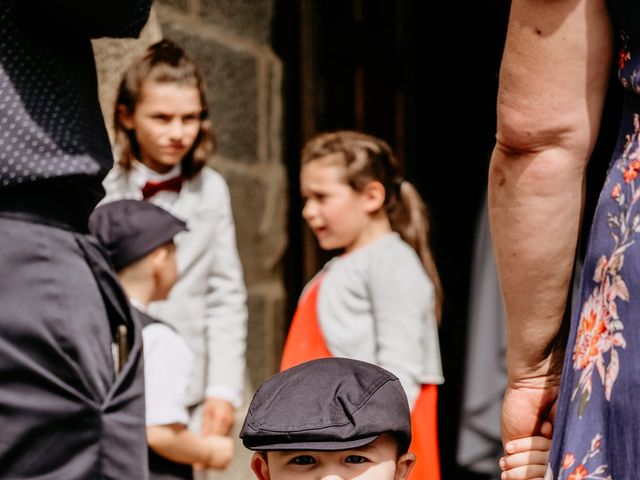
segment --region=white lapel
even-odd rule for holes
[[[183,183],[180,193],[173,207],[173,213],[179,218],[187,222],[195,217],[199,205],[202,175],[197,175],[195,178],[187,180]]]

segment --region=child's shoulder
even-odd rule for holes
[[[364,257],[368,257],[374,261],[374,264],[378,262],[395,264],[412,263],[420,263],[416,253],[411,246],[406,243],[397,232],[391,232],[362,247],[354,253],[359,253]]]
[[[415,251],[395,232],[391,232],[345,255],[332,259],[325,265],[324,270],[335,272],[347,270],[356,271],[363,275],[383,275],[395,271],[413,271],[418,275],[425,271]]]
[[[158,321],[145,325],[142,330],[143,342],[147,351],[155,351],[160,352],[170,357],[179,356],[188,360],[192,359],[192,354],[184,339],[181,336],[173,327],[166,323],[161,321]]]
[[[198,174],[186,182],[186,187],[197,189],[206,195],[210,195],[214,196],[222,194],[227,194],[228,196],[229,189],[226,181],[222,175],[211,167],[204,166]]]
[[[366,258],[366,262],[368,269],[370,275],[393,279],[399,275],[403,277],[412,278],[417,281],[422,280],[427,278],[424,268],[415,250],[400,237],[396,232],[392,232],[363,248],[363,253]]]
[[[123,181],[127,178],[130,172],[126,169],[122,167],[119,163],[116,162],[111,169],[104,178],[103,183],[105,185],[113,185]]]

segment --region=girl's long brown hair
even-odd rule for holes
[[[436,318],[440,321],[442,310],[443,295],[441,283],[429,244],[430,223],[427,208],[415,187],[403,178],[399,170],[399,162],[387,143],[375,137],[355,131],[338,131],[318,135],[307,142],[302,152],[302,165],[330,155],[339,154],[343,161],[346,172],[346,181],[355,191],[362,191],[370,181],[379,181],[385,187],[385,200],[384,207],[393,230],[416,251],[428,276],[434,285]]]
[[[180,46],[169,40],[165,39],[150,46],[142,57],[129,67],[125,73],[119,87],[114,115],[115,144],[118,154],[118,162],[124,169],[130,169],[134,159],[140,159],[139,147],[134,132],[125,128],[120,119],[119,110],[123,106],[129,114],[133,113],[140,98],[142,86],[147,81],[159,83],[171,83],[183,86],[190,86],[198,88],[202,108],[200,130],[192,147],[182,160],[182,175],[188,178],[194,177],[203,167],[215,148],[215,138],[212,123],[209,119],[204,78],[199,68]]]

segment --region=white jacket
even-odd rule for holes
[[[179,279],[166,301],[150,304],[149,313],[174,326],[187,342],[195,355],[194,375],[189,390],[188,398],[191,405],[199,404],[206,396],[226,399],[238,407],[241,401],[244,380],[247,321],[246,294],[242,269],[236,247],[235,230],[228,187],[222,176],[207,166],[196,177],[185,182],[170,213],[185,221],[189,230],[179,234],[176,238]],[[131,173],[116,165],[103,182],[106,192],[105,202],[127,198],[142,199],[140,187],[134,183]]]

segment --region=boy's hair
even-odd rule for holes
[[[108,253],[117,272],[139,260],[157,248],[172,242],[175,235],[187,229],[186,224],[163,209],[151,203],[143,201],[126,199],[104,204],[97,207],[89,218],[89,230],[98,240]]]
[[[356,191],[361,192],[370,181],[379,181],[385,189],[384,207],[392,227],[417,253],[435,288],[436,306],[436,317],[440,321],[443,297],[441,283],[429,243],[430,222],[427,208],[414,186],[402,177],[399,162],[390,146],[382,140],[373,136],[354,131],[337,131],[318,135],[307,142],[302,151],[301,162],[303,166],[311,162],[331,156],[339,166],[344,167],[345,173],[344,181]]]
[[[411,427],[410,412],[407,398],[398,379],[391,373],[373,364],[345,358],[327,358],[306,362],[275,375],[261,384],[253,398],[240,434],[244,444],[249,449],[262,452],[296,450],[335,451],[362,447],[377,439],[381,435],[387,433],[393,436],[397,443],[399,456],[407,452],[411,441]]]
[[[182,176],[192,178],[205,166],[208,157],[215,151],[215,137],[212,124],[209,118],[204,77],[196,64],[181,47],[169,40],[165,39],[150,46],[144,55],[127,69],[119,86],[114,114],[115,144],[118,150],[118,163],[127,170],[131,168],[133,160],[141,158],[134,132],[125,128],[120,119],[119,107],[123,107],[132,115],[140,98],[142,86],[146,81],[195,87],[199,92],[202,109],[200,118],[201,122],[200,130],[191,149],[181,161]]]

